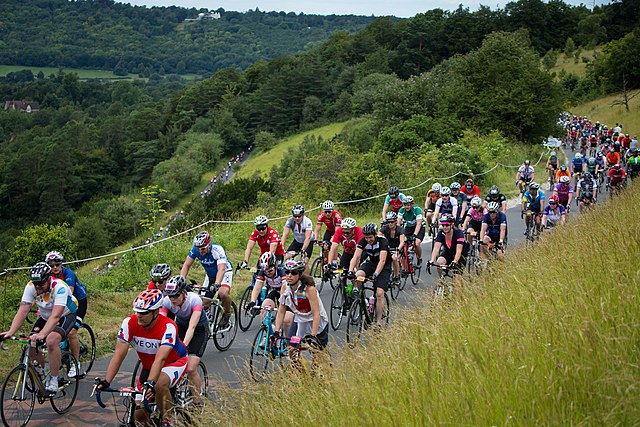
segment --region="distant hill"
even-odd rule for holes
[[[123,73],[210,73],[225,67],[234,66],[245,68],[257,60],[298,53],[320,43],[337,30],[354,31],[373,21],[374,17],[356,16],[324,16],[277,12],[249,11],[245,13],[226,11],[222,8],[212,11],[202,9],[175,7],[151,7],[133,6],[108,0],[82,1],[54,0],[3,0],[0,4],[0,59],[4,65],[42,66],[112,70]]]

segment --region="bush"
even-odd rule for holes
[[[12,250],[9,259],[9,264],[14,267],[21,266],[31,266],[38,262],[43,261],[47,253],[54,250],[61,252],[63,254],[68,254],[73,252],[73,245],[67,234],[68,228],[67,224],[59,225],[40,224],[26,228],[15,240],[15,245]]]

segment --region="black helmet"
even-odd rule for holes
[[[33,266],[30,270],[30,279],[34,284],[38,283],[42,283],[51,277],[52,273],[52,269],[47,263],[43,262],[39,262]]]
[[[362,227],[362,230],[363,234],[367,235],[371,235],[376,234],[377,230],[377,227],[375,223],[368,223]]]
[[[494,185],[490,188],[489,195],[493,197],[494,196],[498,196],[500,193],[499,187],[495,185]]]
[[[187,285],[184,277],[179,275],[180,276],[173,276],[168,279],[166,283],[164,293],[168,296],[174,296],[180,294],[184,290],[185,290]]]
[[[583,174],[584,179],[591,179],[592,177],[591,173],[587,171]]]
[[[388,192],[389,196],[398,196],[400,192],[397,186],[391,186]]]

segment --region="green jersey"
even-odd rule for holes
[[[418,221],[422,221],[423,225],[424,225],[423,211],[420,207],[414,206],[411,210],[407,211],[404,207],[400,208],[399,213],[398,211],[398,216],[403,219],[403,226],[410,229],[416,227]]]
[[[640,171],[640,156],[637,157],[633,156],[635,157],[630,157],[627,162],[628,165],[631,170],[635,172]]]

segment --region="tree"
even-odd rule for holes
[[[542,64],[544,68],[548,71],[555,66],[559,57],[559,53],[556,49],[551,49],[543,56],[542,60]]]
[[[575,52],[576,48],[576,46],[574,40],[570,37],[568,37],[565,44],[564,48],[564,52],[567,57],[571,57],[574,52]]]
[[[153,232],[157,229],[157,221],[166,211],[163,207],[170,201],[166,199],[165,200],[163,195],[167,191],[156,185],[152,185],[147,187],[143,187],[141,190],[142,200],[144,204],[145,212],[143,217],[139,222],[141,226]]]
[[[80,217],[69,231],[69,237],[74,244],[76,249],[76,256],[79,258],[84,258],[102,254],[106,252],[109,247],[109,237],[101,220],[95,217]]]
[[[302,118],[303,123],[308,124],[314,123],[321,119],[324,113],[322,101],[316,96],[311,95],[305,98],[304,104],[302,112],[303,120]]]
[[[15,238],[15,245],[12,250],[9,257],[9,264],[12,266],[31,266],[38,262],[43,261],[47,253],[54,250],[61,252],[63,254],[69,254],[73,252],[73,245],[67,234],[68,228],[67,224],[59,225],[39,224],[28,227],[22,231],[20,235]]]
[[[254,140],[254,144],[257,150],[263,151],[267,151],[271,149],[276,143],[276,139],[273,133],[266,131],[259,131],[255,136]]]

